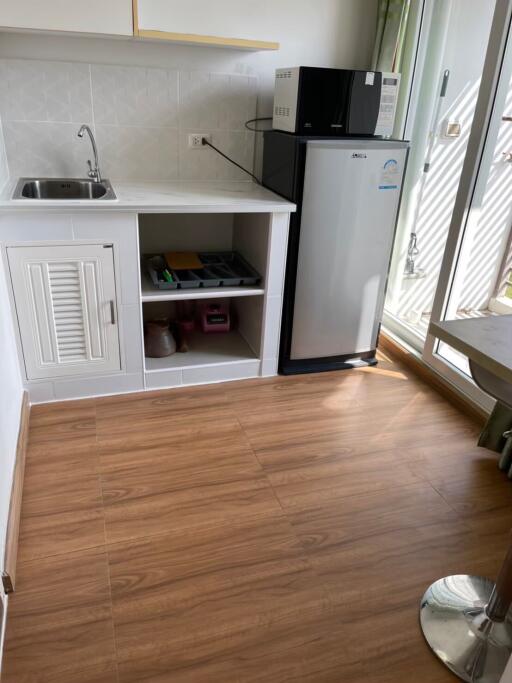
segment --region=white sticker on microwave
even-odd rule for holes
[[[373,86],[374,84],[375,73],[373,72],[366,72],[365,85],[368,85]]]

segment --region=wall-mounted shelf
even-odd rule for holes
[[[279,50],[279,44],[255,33],[255,23],[250,16],[261,16],[261,0],[223,0],[223,6],[215,6],[215,12],[204,12],[204,0],[133,0],[133,36],[143,39],[162,40],[176,43],[210,47],[220,47],[247,50]]]

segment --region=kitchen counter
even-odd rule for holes
[[[19,333],[20,366],[25,386],[33,403],[269,376],[277,374],[280,326],[290,213],[296,206],[253,182],[113,183],[117,200],[11,200],[15,180],[0,195],[0,255],[16,272],[16,282],[10,278],[5,282],[16,305],[12,310],[14,327]],[[141,258],[147,253],[164,253],[169,250],[214,251],[238,251],[262,277],[258,285],[162,290],[149,286],[145,274],[140,272]],[[154,301],[174,314],[173,301],[218,299],[236,300],[237,324],[230,335],[199,335],[190,340],[188,354],[174,354],[158,362],[145,357],[143,319],[151,319]],[[79,298],[83,313],[81,320],[93,320],[93,338],[102,340],[101,348],[93,359],[88,346],[75,363],[69,363],[57,353],[60,343],[53,317],[63,297],[52,289],[50,265],[63,261],[73,263],[84,276],[64,283],[64,293],[75,306]],[[27,272],[27,268],[38,272],[37,282]],[[90,298],[88,287],[100,294]],[[97,265],[93,270],[85,266],[92,261]],[[53,355],[42,357],[43,351]]]
[[[295,212],[296,205],[253,182],[191,182],[184,181],[169,183],[140,183],[112,182],[117,200],[56,200],[10,199],[18,179],[13,179],[6,187],[0,196],[0,212],[37,211],[65,212],[96,211],[106,212],[129,211],[141,213],[223,213]]]

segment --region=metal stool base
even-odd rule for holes
[[[512,621],[510,613],[504,622],[493,622],[487,616],[485,610],[495,583],[485,578],[466,575],[457,575],[440,579],[429,587],[421,601],[420,620],[422,631],[430,647],[449,669],[461,679],[470,683],[498,683],[512,652]]]

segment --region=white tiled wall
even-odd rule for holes
[[[3,131],[2,127],[1,118],[0,119],[0,192],[8,181],[9,177],[9,171],[7,163],[7,159],[5,147]]]
[[[164,180],[247,179],[245,175],[211,150],[192,150],[188,148],[188,133],[210,133],[214,144],[251,170],[254,152],[254,136],[244,128],[244,122],[256,115],[257,79],[251,76],[211,73],[200,71],[181,71],[158,68],[12,59],[0,59],[0,110],[11,177],[26,176],[83,176],[91,153],[87,138],[77,139],[76,133],[80,124],[87,122],[95,131],[103,175],[114,180],[160,181]]]

